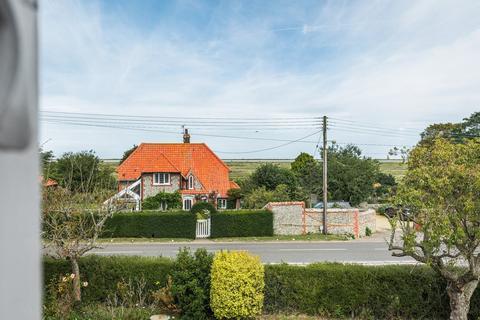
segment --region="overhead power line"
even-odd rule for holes
[[[392,137],[402,138],[409,137],[418,137],[419,135],[410,134],[397,132],[394,132],[371,130],[364,129],[347,126],[333,124],[328,126],[333,130],[335,130],[345,132],[357,133],[367,135],[385,136]]]
[[[289,121],[285,120],[272,122],[235,121],[214,120],[207,121],[173,120],[151,119],[131,119],[111,117],[108,118],[104,117],[95,117],[73,116],[43,115],[40,115],[41,119],[60,120],[75,120],[87,122],[112,122],[123,123],[146,124],[153,124],[171,126],[177,126],[185,124],[188,124],[192,126],[262,126],[291,126],[295,125],[310,126],[321,126],[321,122],[309,120],[293,120]]]
[[[298,139],[276,146],[268,148],[254,150],[234,152],[222,151],[215,150],[215,152],[227,154],[246,154],[255,153],[272,150],[280,148],[289,145],[293,143],[299,142],[307,138],[315,135],[321,132],[321,130],[320,130]]]
[[[112,125],[91,124],[85,123],[80,123],[65,121],[58,120],[53,122],[49,121],[45,121],[48,123],[59,124],[65,124],[79,126],[83,126],[105,128],[123,129],[127,130],[140,131],[160,133],[175,134],[181,135],[183,133],[179,131],[170,131],[137,127],[120,126]],[[264,141],[290,142],[294,141],[292,140],[273,138],[255,137],[239,136],[228,135],[208,134],[204,133],[190,132],[197,136],[214,137],[218,138],[237,139],[249,140]],[[304,143],[314,143],[317,141],[311,140],[300,140],[295,142]]]
[[[200,130],[219,131],[248,131],[259,132],[263,131],[294,130],[305,130],[318,129],[318,126],[289,126],[285,125],[277,126],[228,126],[225,127],[220,125],[217,126],[213,125],[204,126],[187,124],[177,125],[149,124],[140,124],[127,122],[111,121],[90,121],[70,119],[57,119],[41,118],[40,120],[47,123],[56,123],[71,124],[95,126],[102,127],[102,126],[122,128],[156,129],[163,130],[170,130],[182,127],[196,128]]]
[[[334,117],[329,117],[329,122],[341,122],[359,125],[362,126],[373,127],[378,128],[379,123],[354,120],[338,118]],[[403,127],[403,126],[400,128],[395,128],[398,129],[412,131],[418,132],[419,131],[423,131],[424,127],[419,128],[407,127]],[[393,128],[389,128],[384,127],[382,128],[390,130]]]
[[[55,111],[41,111],[41,121],[50,124],[62,124],[80,126],[129,130],[182,135],[183,132],[171,130],[183,126],[194,129],[192,133],[198,136],[259,141],[269,141],[286,142],[281,145],[255,150],[233,152],[229,151],[219,151],[223,153],[237,154],[246,153],[252,153],[276,149],[294,143],[302,143],[315,144],[314,156],[318,150],[319,140],[305,140],[316,133],[295,140],[237,135],[227,135],[206,133],[201,131],[252,131],[256,132],[267,131],[308,130],[323,128],[322,117],[264,117],[260,118],[236,117],[187,117],[132,115],[89,113],[61,112]],[[380,127],[372,123],[336,118],[329,118],[328,128],[335,131],[392,138],[405,138],[419,137],[420,130],[412,128],[392,128]],[[335,142],[339,144],[352,144],[360,146],[381,147],[394,147],[401,144],[360,143]],[[471,138],[478,138],[477,135],[462,133],[450,133],[444,137]]]
[[[407,131],[402,129],[394,128],[377,127],[369,126],[364,126],[352,124],[342,123],[331,121],[328,126],[332,126],[350,128],[360,130],[368,131],[381,132],[393,133],[397,134],[410,135],[414,135],[418,136],[419,135],[419,131]]]
[[[330,140],[327,142],[334,143],[340,145],[347,145],[366,146],[370,146],[389,147],[397,147],[400,145],[404,146],[402,145],[404,144],[384,144],[370,143],[366,143],[348,142],[339,142],[334,140]]]
[[[127,115],[115,114],[93,113],[66,112],[53,111],[40,111],[41,114],[51,114],[77,116],[85,116],[108,117],[133,118],[161,119],[184,120],[228,120],[251,121],[270,121],[285,120],[289,121],[294,120],[308,120],[320,122],[320,117],[254,117],[256,118],[236,117],[232,116],[226,117],[185,117],[170,116],[144,115]]]

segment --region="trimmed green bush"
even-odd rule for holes
[[[172,278],[171,294],[175,297],[175,302],[181,311],[182,319],[202,320],[211,319],[212,313],[209,302],[210,300],[210,272],[213,259],[213,254],[209,254],[205,249],[199,249],[192,255],[189,249],[185,248],[180,251],[174,263],[171,274]]]
[[[149,197],[144,200],[141,207],[145,210],[160,210],[162,206],[167,209],[181,209],[182,205],[182,201],[181,194],[177,191],[172,193],[164,192],[160,192],[154,196]]]
[[[345,318],[353,317],[379,319],[447,319],[449,315],[449,303],[444,280],[429,268],[424,266],[368,266],[335,264],[313,264],[305,267],[285,265],[266,265],[265,270],[266,277],[265,296],[265,312],[270,313],[301,313],[328,317]],[[476,319],[479,315],[479,289],[472,299],[470,315]]]
[[[206,211],[207,211],[211,214],[213,214],[217,212],[217,211],[214,205],[208,202],[200,201],[199,201],[195,203],[190,210],[190,212],[194,214],[199,213],[203,213]]]
[[[108,296],[114,294],[117,290],[117,283],[123,280],[127,281],[129,279],[135,280],[145,279],[146,283],[146,291],[152,291],[158,288],[157,282],[162,286],[166,284],[167,275],[171,273],[173,264],[171,259],[159,257],[137,257],[117,256],[103,257],[91,255],[81,258],[79,264],[81,277],[81,281],[88,281],[88,287],[82,289],[82,301],[87,304],[94,303],[101,303],[105,302]],[[71,272],[71,268],[69,262],[65,260],[57,260],[46,258],[43,263],[44,284],[47,285],[52,281],[56,281],[59,277]],[[48,290],[43,298],[48,299]]]
[[[211,238],[228,237],[250,237],[273,236],[273,213],[267,210],[236,210],[234,211],[221,211],[211,216]]]
[[[250,255],[247,251],[230,251],[232,252],[221,251],[216,254],[213,261],[211,272],[211,279],[210,304],[216,319],[250,319],[261,314],[262,310],[264,297],[263,293],[264,287],[264,267],[261,263],[259,257]]]
[[[123,237],[143,237],[166,238],[195,238],[196,220],[195,216],[188,212],[139,212],[137,213],[115,213],[106,223],[102,237],[110,237],[114,238]]]

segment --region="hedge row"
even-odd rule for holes
[[[265,289],[264,312],[272,314],[277,313],[298,313],[340,318],[350,317],[384,319],[400,318],[405,319],[447,319],[449,314],[449,304],[446,292],[446,283],[429,268],[424,266],[367,266],[323,263],[306,266],[265,265]],[[106,298],[115,292],[117,282],[124,280],[144,278],[147,282],[147,290],[159,289],[157,283],[164,286],[167,275],[172,272],[173,261],[165,258],[127,257],[107,257],[89,256],[81,259],[80,264],[82,279],[89,282],[89,286],[82,290],[84,303],[104,303]],[[45,284],[69,272],[69,264],[65,261],[46,259],[43,264]],[[480,289],[472,296],[470,318],[477,319],[480,315]]]
[[[88,287],[82,289],[82,300],[87,303],[100,303],[105,302],[108,297],[114,294],[117,290],[117,283],[122,281],[146,279],[146,291],[152,291],[159,288],[158,283],[162,286],[166,283],[167,275],[171,273],[173,262],[171,259],[159,257],[142,257],[114,256],[104,257],[92,255],[81,258],[79,264],[81,277],[81,281],[86,281],[89,283]],[[71,269],[69,261],[46,258],[43,263],[43,267],[44,284],[47,285],[53,281],[57,281],[59,277],[71,273]],[[45,292],[45,298],[48,299],[48,292]]]
[[[195,238],[196,216],[188,212],[137,212],[135,213],[115,213],[106,223],[102,237],[112,238],[127,237],[143,237],[166,238]]]
[[[446,282],[426,266],[369,266],[323,263],[310,265],[305,267],[285,265],[267,265],[265,272],[266,276],[265,309],[267,313],[289,312],[338,317],[353,317],[381,319],[447,319],[449,315],[449,301],[446,291]],[[477,290],[472,298],[470,314],[476,320],[480,315],[480,290]]]
[[[211,238],[226,237],[247,237],[251,236],[255,237],[266,236],[273,236],[273,214],[267,210],[238,210],[234,211],[221,211],[211,215]]]

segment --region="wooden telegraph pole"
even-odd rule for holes
[[[327,116],[323,116],[323,157],[322,155],[323,163],[323,234],[327,235],[327,196],[328,192],[327,173]]]

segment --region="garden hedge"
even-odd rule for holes
[[[106,223],[102,237],[108,238],[129,237],[179,238],[195,238],[196,220],[195,215],[188,212],[178,211],[180,212],[167,212],[145,211],[147,212],[129,213],[115,213]]]
[[[446,291],[446,284],[444,280],[426,266],[369,266],[323,263],[310,265],[305,267],[286,265],[266,265],[265,270],[265,300],[264,311],[268,313],[299,313],[339,318],[349,318],[353,317],[379,319],[449,319],[449,301]],[[477,290],[472,298],[470,313],[472,319],[477,319],[480,315],[480,290]]]
[[[211,238],[228,237],[248,237],[273,236],[273,213],[267,210],[235,210],[233,211],[220,211],[217,213],[211,215]]]
[[[271,314],[282,313],[321,315],[326,317],[347,318],[355,317],[360,318],[389,319],[393,318],[412,319],[447,319],[449,315],[449,305],[445,281],[426,266],[367,266],[325,263],[306,266],[278,265],[265,265],[264,312]],[[89,282],[88,287],[82,290],[83,300],[86,304],[100,303],[105,302],[108,296],[114,293],[118,282],[123,280],[144,278],[147,282],[147,290],[155,290],[164,284],[173,267],[173,261],[163,257],[130,257],[114,256],[110,257],[88,256],[80,259],[80,271],[83,280]],[[44,283],[48,284],[51,280],[70,272],[70,264],[66,261],[60,260],[44,259]],[[480,289],[477,289],[472,298],[470,310],[470,319],[477,319],[480,315]]]
[[[81,281],[88,281],[88,287],[82,289],[82,299],[86,304],[93,303],[105,302],[109,295],[113,295],[116,291],[116,287],[117,283],[123,280],[127,281],[131,279],[134,280],[146,279],[146,291],[153,291],[165,285],[167,276],[171,271],[173,264],[173,260],[167,258],[157,257],[142,257],[114,256],[104,257],[92,255],[81,258],[79,264],[81,277]],[[71,273],[71,268],[69,262],[64,260],[57,260],[46,258],[43,262],[43,266],[44,284],[47,285],[53,281],[57,281],[60,276]],[[48,292],[45,292],[45,298],[48,298]]]

